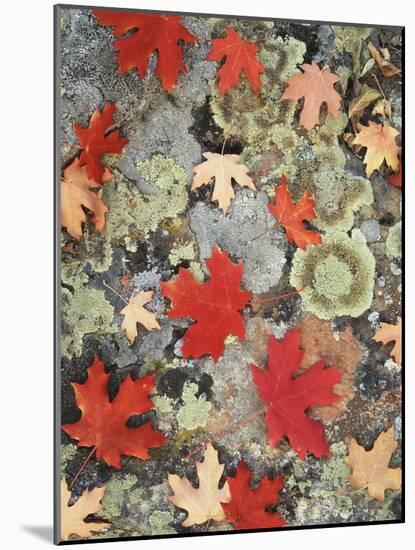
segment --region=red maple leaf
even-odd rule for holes
[[[260,89],[260,74],[266,70],[261,62],[256,58],[256,53],[260,50],[256,45],[246,40],[242,40],[239,34],[230,27],[228,27],[226,37],[222,39],[215,39],[212,43],[212,48],[207,57],[208,60],[213,60],[219,62],[226,56],[226,60],[222,67],[216,72],[219,78],[219,89],[222,96],[232,87],[236,86],[239,80],[242,70],[247,77],[254,92],[258,93]]]
[[[288,188],[286,176],[282,174],[280,186],[275,185],[275,204],[269,204],[268,207],[270,212],[280,223],[285,229],[287,238],[290,242],[303,249],[309,244],[320,244],[322,241],[320,234],[304,228],[303,221],[315,219],[316,215],[314,208],[314,200],[310,193],[305,193],[295,205],[292,201],[292,197]]]
[[[145,77],[148,67],[150,55],[157,49],[158,55],[156,74],[160,77],[163,87],[170,93],[176,84],[179,72],[187,73],[187,69],[183,62],[182,51],[178,41],[193,42],[197,41],[197,37],[193,35],[182,25],[180,16],[173,16],[125,12],[118,12],[107,10],[92,10],[102,26],[112,26],[114,30],[114,35],[118,37],[129,31],[137,31],[113,43],[113,47],[119,51],[117,58],[119,65],[119,73],[124,73],[136,67],[141,79]]]
[[[402,188],[402,163],[400,160],[399,165],[399,169],[397,173],[392,175],[388,178],[388,182],[394,186],[400,188]]]
[[[83,150],[80,156],[80,166],[86,165],[88,177],[99,183],[103,182],[103,177],[105,168],[100,161],[101,157],[106,153],[120,153],[125,145],[128,143],[128,139],[121,136],[118,130],[107,132],[108,128],[114,124],[113,116],[116,109],[115,103],[107,103],[102,112],[98,108],[93,114],[86,129],[76,122],[75,129],[80,145]]]
[[[62,425],[62,429],[79,442],[78,446],[96,447],[96,457],[117,468],[121,467],[121,455],[129,455],[144,459],[149,458],[148,449],[160,447],[167,440],[162,433],[154,431],[150,421],[137,428],[129,428],[125,425],[129,417],[134,414],[142,414],[154,408],[154,404],[150,401],[148,397],[154,386],[154,375],[149,375],[136,380],[128,376],[121,385],[115,398],[110,403],[108,395],[108,376],[105,372],[104,363],[96,356],[88,372],[88,379],[84,384],[72,383],[75,393],[77,405],[82,411],[81,419],[76,423]]]
[[[324,426],[308,417],[306,411],[310,406],[331,404],[338,400],[339,396],[332,391],[333,386],[340,381],[341,373],[334,367],[325,368],[328,360],[322,359],[309,368],[304,374],[293,377],[300,366],[304,353],[299,347],[301,334],[299,328],[294,328],[286,333],[282,341],[278,341],[274,336],[270,336],[268,346],[268,370],[264,371],[255,365],[251,365],[254,382],[259,389],[260,398],[268,405],[265,419],[268,427],[268,437],[270,445],[275,447],[284,434],[289,440],[292,447],[303,460],[307,452],[312,452],[317,458],[324,455],[331,456],[328,446],[323,434]]]
[[[267,476],[263,478],[256,490],[251,489],[250,485],[251,473],[242,460],[238,466],[236,476],[227,478],[231,494],[231,502],[222,504],[228,520],[232,521],[236,530],[269,528],[285,526],[286,522],[277,512],[271,513],[264,510],[279,501],[279,493],[283,485],[283,477],[278,477],[271,481]]]
[[[210,273],[210,281],[201,283],[196,281],[192,273],[184,268],[180,268],[178,277],[173,281],[161,282],[161,293],[172,301],[174,307],[166,314],[172,318],[188,317],[196,321],[186,332],[183,338],[184,342],[182,349],[183,356],[198,358],[205,354],[210,354],[216,363],[224,351],[224,339],[231,334],[245,339],[245,328],[242,315],[238,312],[250,301],[252,293],[241,291],[240,286],[243,275],[243,262],[235,264],[229,259],[227,252],[222,252],[219,247],[214,245],[212,259],[205,261]]]

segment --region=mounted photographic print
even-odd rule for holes
[[[403,79],[403,28],[362,25],[60,5],[55,8],[56,216],[55,543],[68,543],[369,524],[403,521],[402,309]]]

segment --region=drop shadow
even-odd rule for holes
[[[53,543],[53,530],[52,526],[48,526],[26,525],[22,525],[21,528],[28,533],[45,542]]]

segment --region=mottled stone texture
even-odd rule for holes
[[[196,485],[195,459],[201,460],[205,443],[212,438],[227,475],[233,475],[241,456],[252,471],[254,487],[264,475],[286,477],[277,509],[289,526],[395,520],[401,518],[401,499],[399,491],[388,491],[384,503],[369,498],[366,491],[354,492],[348,481],[350,471],[344,461],[350,436],[369,449],[381,431],[393,425],[401,441],[400,370],[387,353],[391,346],[381,346],[371,339],[380,322],[394,323],[401,310],[400,190],[388,184],[386,168],[366,180],[361,154],[348,148],[342,135],[352,129],[346,115],[354,85],[368,59],[367,41],[390,48],[396,65],[400,65],[400,31],[213,18],[185,17],[182,23],[199,38],[197,44],[182,45],[188,73],[181,76],[171,95],[167,94],[154,74],[157,54],[152,54],[147,75],[142,80],[135,69],[118,75],[111,28],[101,27],[88,9],[61,9],[61,159],[63,168],[80,152],[73,126],[76,121],[86,126],[94,110],[116,101],[116,123],[129,142],[121,155],[107,155],[104,160],[114,173],[114,180],[104,186],[103,199],[109,208],[104,231],[98,234],[91,223],[84,225],[82,238],[78,243],[62,230],[62,365],[62,422],[75,422],[79,416],[70,382],[84,382],[94,353],[100,355],[110,372],[110,393],[113,397],[126,374],[156,374],[155,410],[147,415],[170,441],[145,461],[125,456],[120,471],[92,458],[72,488],[75,499],[87,488],[108,484],[99,516],[112,524],[95,538],[157,535],[233,529],[231,523],[181,527],[186,513],[169,503],[168,472],[186,476]],[[324,418],[332,458],[300,460],[285,439],[275,449],[269,446],[263,416],[257,416],[228,434],[224,433],[262,406],[251,378],[250,362],[265,367],[268,335],[280,338],[310,312],[328,320],[324,330],[353,346],[354,364],[347,364],[348,378],[343,405]],[[199,281],[210,276],[204,261],[210,257],[215,242],[234,260],[244,262],[243,289],[271,297],[297,288],[301,294],[250,306],[244,311],[247,339],[227,338],[224,353],[216,365],[209,356],[196,360],[181,357],[181,338],[192,320],[167,318],[168,302],[160,293],[160,283],[176,276],[180,268],[189,268]],[[288,78],[297,72],[297,64],[314,61],[330,64],[330,69],[341,76],[342,114],[336,118],[323,116],[323,124],[308,133],[298,127],[298,103],[280,101]],[[223,98],[219,94],[215,77],[218,63],[205,60],[213,38],[221,37],[228,24],[260,47],[259,58],[265,67],[259,96],[252,93],[245,78]],[[283,172],[295,201],[307,190],[314,194],[318,218],[313,226],[324,233],[323,248],[301,251],[289,243],[267,207]],[[234,184],[236,197],[226,215],[211,201],[212,185],[191,192],[192,168],[201,162],[203,151],[220,152],[225,139],[225,152],[240,154],[257,187],[257,193]],[[137,340],[130,345],[121,327],[123,302],[142,289],[155,291],[149,309],[155,313],[162,328],[149,332],[140,325]],[[61,470],[68,482],[72,481],[90,449],[77,447],[63,432]],[[401,127],[401,80],[378,77],[382,89],[391,102],[393,127]],[[400,464],[400,445],[392,458],[392,467]],[[360,80],[376,87],[374,79],[368,76]],[[352,37],[341,47],[345,32]],[[310,327],[306,341],[313,341]]]

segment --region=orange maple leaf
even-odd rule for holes
[[[102,188],[101,184],[90,178],[88,178],[86,166],[80,166],[80,162],[77,157],[64,171],[61,181],[61,225],[66,228],[69,234],[75,239],[80,240],[82,236],[82,223],[86,222],[87,218],[84,208],[93,213],[92,221],[98,231],[103,230],[105,223],[105,215],[108,210],[107,206],[93,190]],[[105,168],[102,180],[104,182],[111,180],[113,176],[109,170]]]
[[[242,71],[244,72],[248,79],[254,93],[258,93],[260,88],[260,74],[266,70],[263,65],[256,57],[256,53],[260,50],[256,45],[246,40],[241,39],[240,35],[231,27],[226,28],[227,36],[222,39],[215,39],[212,43],[212,48],[207,57],[208,60],[213,60],[219,62],[226,56],[225,64],[216,72],[219,79],[219,89],[222,96],[232,87],[237,85]]]
[[[399,165],[399,167],[398,172],[390,176],[389,175],[388,182],[392,185],[396,187],[401,188],[402,188],[402,163],[400,160]]]
[[[328,108],[328,112],[334,116],[338,114],[341,102],[341,96],[335,89],[333,85],[341,79],[335,74],[331,73],[329,69],[321,69],[316,62],[312,61],[312,63],[300,65],[300,68],[305,72],[295,75],[288,80],[288,86],[282,97],[283,100],[291,99],[298,100],[304,97],[304,105],[300,117],[300,124],[309,130],[319,123],[321,106],[325,102]]]
[[[75,124],[75,129],[80,145],[83,150],[80,156],[80,166],[86,165],[87,169],[88,177],[93,179],[100,184],[106,168],[100,162],[101,157],[107,153],[121,153],[124,146],[128,143],[128,139],[121,136],[118,130],[108,131],[109,127],[115,123],[113,117],[116,108],[114,103],[107,103],[102,112],[98,109],[92,114],[88,127],[84,128],[79,123]]]
[[[396,138],[400,133],[388,124],[378,124],[369,120],[369,126],[357,125],[360,131],[354,139],[353,144],[362,146],[367,148],[366,154],[364,160],[366,167],[366,173],[369,178],[374,170],[378,170],[384,161],[396,172],[399,166],[399,160],[398,156],[401,148],[396,144]]]
[[[295,205],[292,201],[292,197],[288,188],[286,176],[282,174],[280,186],[275,185],[275,204],[268,204],[269,210],[285,229],[287,238],[291,242],[300,248],[305,249],[308,244],[320,244],[322,241],[320,234],[304,228],[303,221],[315,219],[316,215],[314,209],[314,200],[310,193],[305,193]]]

